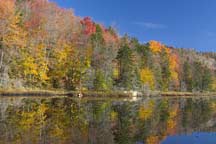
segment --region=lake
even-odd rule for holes
[[[2,97],[0,100],[0,144],[216,144],[216,98],[210,97],[184,98],[180,98],[176,97],[172,98],[162,98],[158,97],[152,98],[145,98],[136,100],[124,99],[105,99],[87,98],[79,99],[63,97],[53,97],[41,98],[31,97]]]

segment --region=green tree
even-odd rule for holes
[[[134,57],[132,49],[126,44],[125,44],[119,49],[118,53],[117,58],[119,65],[120,76],[118,82],[120,85],[121,86],[127,89],[133,89],[136,84],[136,80],[135,80],[138,76],[137,77],[137,73],[134,61]]]
[[[169,66],[170,66],[168,55],[165,49],[162,49],[161,56],[161,72],[162,80],[161,87],[162,85],[162,90],[167,91],[169,87],[169,85],[171,74]]]
[[[191,67],[188,61],[186,61],[183,65],[183,73],[182,78],[186,86],[187,91],[192,91],[192,72]]]
[[[108,90],[109,88],[109,86],[106,80],[103,72],[99,70],[97,71],[96,72],[94,82],[94,89],[97,90]]]
[[[213,82],[213,78],[211,77],[213,77],[211,71],[207,68],[206,67],[203,69],[202,80],[202,90],[205,91],[211,90],[211,86]]]

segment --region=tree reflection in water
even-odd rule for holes
[[[134,102],[120,100],[104,99],[97,100],[93,99],[86,99],[56,98],[0,98],[0,109],[1,113],[0,118],[0,143],[3,144],[82,144],[158,144],[170,136],[182,134],[190,134],[194,132],[212,132],[216,130],[216,99],[204,98],[183,98],[161,99],[157,98],[153,99],[145,99]]]

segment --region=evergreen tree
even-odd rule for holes
[[[169,66],[170,65],[169,63],[169,59],[166,51],[163,49],[161,53],[161,68],[162,84],[162,90],[163,90],[167,91],[169,87],[170,78],[171,74]]]
[[[208,68],[204,68],[203,70],[202,83],[202,89],[203,91],[207,91],[211,89],[212,82],[213,82],[212,78],[212,74],[210,70]]]
[[[192,85],[193,91],[201,91],[202,89],[202,82],[203,70],[202,66],[200,62],[194,62],[193,64],[193,68],[192,77],[193,75],[192,80]]]
[[[187,60],[183,65],[183,76],[182,77],[184,78],[182,78],[186,86],[187,91],[192,91],[192,73],[190,64],[189,64]]]
[[[127,44],[125,44],[120,48],[118,52],[117,59],[119,63],[120,75],[118,82],[119,83],[121,87],[123,87],[127,89],[131,89],[136,87],[137,86],[138,76],[138,71],[136,71],[136,65],[134,63],[134,57],[132,49],[131,50]]]

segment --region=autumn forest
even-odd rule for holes
[[[117,31],[115,27],[106,27],[99,23],[93,21],[91,17],[79,17],[74,14],[72,9],[64,9],[47,0],[0,0],[0,87],[3,89],[33,89],[37,88],[42,89],[77,90],[107,91],[116,90],[134,90],[143,91],[147,90],[168,91],[187,91],[192,92],[196,91],[203,92],[216,90],[216,53],[212,52],[198,52],[193,49],[179,48],[172,47],[154,40],[144,43],[140,43],[137,39],[126,34],[121,36]]]

